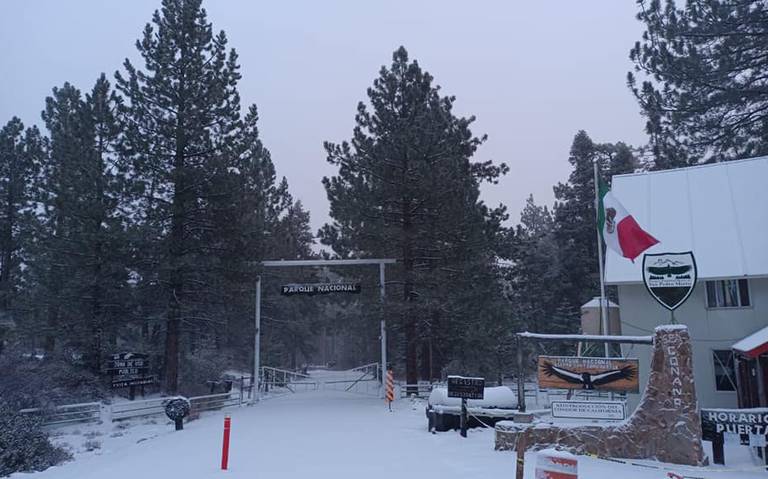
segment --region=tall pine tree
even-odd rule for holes
[[[599,293],[598,243],[596,235],[595,192],[593,164],[597,163],[603,181],[610,185],[610,179],[613,175],[633,172],[637,162],[630,148],[623,143],[611,144],[598,144],[593,142],[586,132],[580,130],[574,138],[570,152],[569,161],[573,168],[567,183],[560,183],[554,187],[555,199],[554,212],[554,236],[559,256],[559,279],[557,283],[559,302],[559,318],[565,322],[562,329],[577,330],[580,306]]]
[[[208,307],[215,299],[210,296],[216,288],[208,288],[216,280],[211,265],[218,258],[205,254],[211,252],[206,236],[211,227],[211,215],[204,214],[214,200],[210,186],[222,175],[230,174],[238,166],[232,145],[241,125],[239,95],[236,88],[240,75],[235,50],[227,51],[227,38],[223,31],[215,35],[200,0],[164,0],[136,46],[144,62],[144,70],[138,70],[127,58],[124,64],[125,75],[116,72],[117,86],[127,99],[122,111],[125,119],[124,153],[133,160],[143,212],[144,237],[155,244],[146,248],[155,255],[151,262],[158,266],[141,280],[159,286],[164,300],[160,311],[165,320],[165,380],[167,392],[174,393],[178,389],[181,327],[183,322],[194,328],[211,323],[213,318]]]
[[[754,2],[737,0],[682,1],[640,0],[638,18],[647,28],[630,53],[636,71],[628,73],[628,83],[638,100],[647,119],[647,124],[657,168],[662,169],[684,166],[701,161],[716,161],[768,154],[768,63],[765,59],[768,54],[768,5],[761,1]]]
[[[44,142],[37,127],[24,128],[22,121],[14,117],[0,130],[0,308],[1,314],[15,320],[18,306],[16,301],[22,285],[22,264],[29,262],[30,247],[32,240],[35,206],[37,198],[36,188],[41,165],[44,160]],[[3,344],[3,333],[0,329],[0,351]]]
[[[114,345],[117,340],[118,323],[125,315],[127,299],[127,269],[129,250],[125,228],[127,220],[124,192],[125,171],[118,163],[115,148],[119,130],[115,114],[119,101],[103,74],[97,81],[92,91],[83,98],[78,90],[69,84],[54,89],[53,96],[47,98],[43,118],[50,133],[51,148],[42,188],[45,208],[40,231],[38,258],[34,265],[40,288],[39,304],[46,305],[52,326],[51,337],[60,336],[83,353],[91,370],[98,374],[102,366],[102,357],[109,342]],[[69,335],[59,335],[66,330]]]
[[[403,352],[407,381],[412,384],[418,380],[419,346],[429,333],[429,322],[439,328],[441,308],[435,299],[442,283],[437,275],[468,275],[473,251],[488,251],[487,240],[495,236],[503,209],[491,210],[478,201],[478,188],[482,181],[494,181],[507,170],[505,165],[497,166],[489,162],[475,163],[470,160],[483,139],[475,137],[469,128],[474,118],[460,118],[453,114],[454,97],[441,95],[431,76],[414,61],[409,61],[407,51],[402,47],[394,52],[391,67],[381,67],[380,75],[368,90],[369,105],[359,102],[352,141],[339,144],[326,143],[327,161],[338,168],[338,175],[323,180],[331,206],[332,223],[324,226],[320,232],[321,241],[342,255],[393,257],[399,261],[389,278],[388,311],[398,320],[391,323],[404,344]],[[478,255],[483,262],[489,255]]]

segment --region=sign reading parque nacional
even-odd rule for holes
[[[625,417],[626,403],[622,401],[587,401],[564,400],[560,401],[551,401],[551,408],[552,417],[559,418],[593,419],[616,420],[623,420]]]
[[[361,283],[305,283],[301,284],[297,283],[282,285],[281,290],[281,295],[289,296],[296,295],[311,295],[336,293],[359,294],[361,290]]]
[[[448,398],[475,399],[483,399],[485,383],[484,378],[456,376],[448,376],[447,391]]]
[[[643,256],[642,270],[644,283],[650,294],[663,306],[671,311],[673,311],[686,301],[694,289],[697,278],[697,269],[694,255],[692,251],[687,252],[647,254]]]
[[[538,357],[538,384],[541,389],[566,389],[607,390],[622,392],[639,392],[639,361],[635,359],[585,357],[542,356]]]

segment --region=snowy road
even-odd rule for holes
[[[124,436],[110,438],[111,424],[99,438],[104,446],[96,453],[79,454],[75,461],[37,474],[14,475],[14,479],[95,479],[182,478],[186,479],[231,478],[393,479],[514,478],[514,454],[493,451],[493,431],[473,429],[465,440],[456,433],[431,434],[427,432],[423,405],[405,400],[396,401],[394,411],[389,413],[380,399],[327,390],[294,394],[261,402],[257,406],[232,409],[232,445],[229,471],[219,471],[223,413],[214,413],[188,423],[183,431],[176,432],[163,421],[126,430]],[[665,471],[626,466],[585,459],[580,462],[580,477],[594,479],[615,477],[620,472],[622,479],[668,478]],[[684,475],[708,478],[764,478],[768,475],[759,473],[688,473]],[[529,455],[525,477],[533,477],[533,455]]]

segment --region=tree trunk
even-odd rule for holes
[[[177,118],[177,138],[172,177],[174,185],[174,192],[172,204],[171,225],[168,263],[170,267],[168,307],[166,326],[165,357],[166,391],[170,394],[176,394],[178,390],[179,364],[179,328],[182,315],[182,304],[184,289],[183,257],[185,253],[184,236],[184,217],[186,205],[185,198],[188,194],[185,187],[184,155],[185,149],[185,138],[183,124],[183,105],[179,111]]]
[[[178,308],[171,306],[166,324],[165,357],[165,374],[166,392],[172,395],[177,394],[178,390],[179,346],[179,324],[178,313],[175,312]]]
[[[6,203],[6,222],[4,226],[0,240],[2,251],[2,264],[0,270],[0,307],[3,311],[7,311],[10,307],[11,285],[11,272],[13,256],[13,232],[15,220],[14,200],[12,192],[8,191],[8,197]],[[9,179],[9,191],[12,187],[15,180],[12,175]]]
[[[404,302],[404,314],[406,349],[406,384],[416,384],[418,381],[418,349],[417,326],[416,319],[413,314],[410,303],[413,298],[413,283],[412,274],[414,264],[412,254],[412,238],[411,201],[406,193],[402,202],[403,232],[403,260],[404,282],[403,298]],[[418,392],[414,389],[408,388],[407,394]],[[407,171],[406,167],[403,171]]]

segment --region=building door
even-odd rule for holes
[[[739,357],[736,362],[739,388],[738,386],[738,402],[740,408],[745,408],[760,407],[760,401],[757,380],[758,372],[757,364],[755,360]]]

